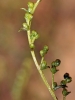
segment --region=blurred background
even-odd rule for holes
[[[22,23],[26,20],[24,20],[24,16],[25,12],[19,8],[27,8],[27,4],[28,0],[15,0],[17,1],[9,0],[0,0],[0,100],[53,100],[42,80],[35,66],[31,56],[27,38],[27,36],[26,32],[18,32],[18,30],[22,27]],[[47,61],[48,65],[50,65],[52,61],[56,59],[60,59],[61,61],[61,65],[59,66],[59,70],[60,70],[55,76],[55,81],[57,81],[59,85],[60,82],[63,78],[64,73],[68,72],[72,77],[73,81],[69,84],[67,85],[69,86],[68,90],[72,92],[71,94],[67,96],[67,100],[74,100],[75,98],[75,79],[74,81],[75,75],[75,0],[42,0],[35,12],[34,17],[32,23],[32,29],[36,30],[39,33],[40,37],[36,42],[36,48],[35,50],[37,58],[39,63],[41,58],[39,54],[39,51],[43,48],[44,44],[49,46],[49,51],[45,58]],[[51,74],[49,69],[48,69],[44,71],[44,73],[50,85],[51,83]],[[59,99],[57,100],[63,100],[62,97],[62,92],[61,94],[62,89],[56,90],[56,94]],[[36,0],[32,0],[30,1],[36,2]]]

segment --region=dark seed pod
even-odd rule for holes
[[[70,78],[69,76],[66,80],[67,83],[70,83],[72,80],[71,76]]]
[[[66,80],[62,80],[60,83],[60,85],[66,85],[67,81],[66,83]]]
[[[65,73],[64,75],[64,79],[68,78],[69,77],[69,73]]]
[[[51,65],[52,67],[56,67],[60,65],[61,61],[58,59],[57,59],[51,63]]]
[[[55,61],[55,65],[56,67],[60,65],[61,62],[60,59],[56,59]]]
[[[70,93],[72,92],[68,92],[67,89],[64,88],[62,92],[63,96],[66,96]]]

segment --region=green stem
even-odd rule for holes
[[[53,86],[54,80],[54,74],[52,74],[52,89],[54,88],[54,84]]]
[[[34,50],[31,50],[31,54],[34,62],[38,71],[39,72],[41,77],[47,88],[52,96],[54,100],[58,100],[57,99],[54,92],[53,91],[47,81],[44,75],[40,69],[40,66],[37,61]],[[28,30],[27,33],[28,37],[29,45],[31,44],[30,35],[30,30]]]
[[[41,62],[42,63],[44,59],[44,57],[42,57]]]
[[[66,96],[63,96],[63,100],[66,100]]]
[[[34,12],[41,0],[37,0],[33,9],[32,15]]]
[[[31,50],[31,54],[34,62],[39,73],[41,77],[47,88],[52,96],[54,100],[58,100],[57,99],[54,92],[51,88],[46,79],[44,75],[40,69],[40,66],[37,61],[34,50]],[[29,43],[29,46],[31,44],[30,33],[31,33],[30,30],[31,29],[27,30],[27,34]],[[36,8],[40,2],[42,0],[37,0],[37,3],[36,1],[33,11],[33,14]],[[31,27],[31,24],[30,25]]]

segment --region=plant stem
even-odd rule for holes
[[[54,74],[52,74],[52,89],[54,88],[54,84],[53,86],[54,80]]]
[[[41,77],[47,88],[52,96],[54,100],[58,100],[57,99],[54,92],[53,91],[47,81],[44,75],[40,69],[40,66],[37,61],[34,50],[31,50],[31,54],[34,62],[38,71],[39,72]],[[29,44],[29,46],[31,42],[30,39],[30,30],[27,31],[27,32]]]
[[[34,7],[32,14],[34,13],[34,12],[41,0],[37,0]]]
[[[34,62],[38,71],[39,72],[42,79],[50,93],[54,100],[58,100],[57,99],[54,92],[51,88],[46,79],[44,75],[40,69],[40,66],[37,61],[34,50],[31,49],[31,54]],[[30,29],[26,31],[28,32],[27,33],[29,45],[31,44],[30,33],[31,33]],[[36,8],[40,2],[42,0],[37,0],[37,1],[34,6],[33,12],[32,12],[33,14]],[[31,24],[30,25],[31,27]]]
[[[66,96],[63,96],[63,100],[66,100]]]

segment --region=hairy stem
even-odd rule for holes
[[[63,96],[63,100],[66,100],[66,98],[67,97]]]
[[[47,81],[44,75],[40,69],[40,66],[37,61],[34,50],[31,50],[31,54],[34,62],[38,71],[39,72],[41,77],[47,88],[52,96],[54,100],[58,100],[57,99],[54,92],[53,91]],[[29,46],[31,42],[30,37],[30,30],[27,31],[27,32],[29,44]]]
[[[40,69],[40,66],[37,61],[34,50],[31,49],[31,54],[34,62],[39,73],[44,83],[52,96],[54,100],[58,100],[57,99],[54,92],[48,83],[44,75]],[[26,31],[28,32],[27,33],[29,45],[31,44],[30,33],[31,33],[30,29]],[[34,12],[36,8],[40,2],[42,0],[37,0],[37,2],[36,2],[32,13],[34,13]],[[32,24],[28,25],[31,26],[31,25]]]
[[[34,12],[41,0],[37,0],[36,2],[32,13],[34,13]]]
[[[54,74],[52,74],[52,89],[54,88],[54,84],[53,86],[54,80]]]

